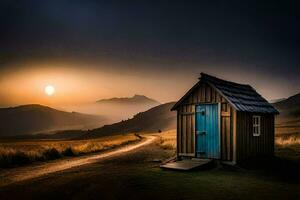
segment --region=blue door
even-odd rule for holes
[[[196,152],[197,157],[204,158],[212,158],[219,159],[220,157],[220,144],[219,119],[218,104],[202,104],[196,106]]]

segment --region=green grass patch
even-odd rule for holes
[[[171,171],[163,170],[159,168],[138,168],[134,173],[133,171],[129,180],[126,180],[126,188],[122,188],[122,191],[129,190],[137,196],[143,196],[148,197],[145,199],[204,199],[297,199],[300,195],[299,190],[299,184],[296,184],[279,181],[269,177],[265,177],[258,174],[243,170],[229,170],[222,168],[200,171],[189,172]],[[129,191],[126,195],[132,195]],[[131,198],[130,196],[124,198]]]

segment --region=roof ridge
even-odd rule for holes
[[[173,107],[172,110],[176,109],[198,86],[202,82],[206,83],[215,90],[222,96],[225,98],[228,103],[232,105],[235,110],[239,111],[252,112],[269,113],[278,114],[278,111],[260,94],[249,84],[242,84],[229,81],[218,78],[202,72],[200,77],[198,83],[193,86]]]
[[[231,81],[230,81],[216,77],[217,76],[213,76],[209,74],[202,72],[200,73],[201,77],[200,75],[199,79],[207,77],[209,78],[216,79],[216,80],[225,82],[233,84],[245,86],[250,86],[251,88],[251,85],[249,84],[239,83]]]

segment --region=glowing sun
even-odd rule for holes
[[[47,85],[44,90],[46,95],[51,96],[55,93],[55,88],[51,85]]]

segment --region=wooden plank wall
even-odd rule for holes
[[[195,105],[202,103],[221,103],[221,121],[220,125],[221,133],[221,156],[222,160],[232,160],[233,150],[233,143],[232,139],[233,129],[233,123],[232,116],[234,111],[227,101],[215,90],[207,84],[200,82],[197,87],[186,100],[178,109],[177,125],[177,149],[178,155],[195,156]]]
[[[237,112],[237,160],[240,161],[245,159],[249,157],[261,155],[274,155],[274,115],[270,114],[269,115],[265,114],[266,115],[251,113]],[[257,115],[261,116],[261,136],[253,136],[253,123],[252,121],[253,115]]]
[[[192,156],[193,155],[195,151],[194,147],[195,139],[194,132],[195,134],[195,125],[194,127],[195,121],[195,112],[194,114],[195,106],[193,105],[185,105],[180,107],[178,111],[181,114],[178,114],[178,153],[180,154],[184,154],[188,156]]]

